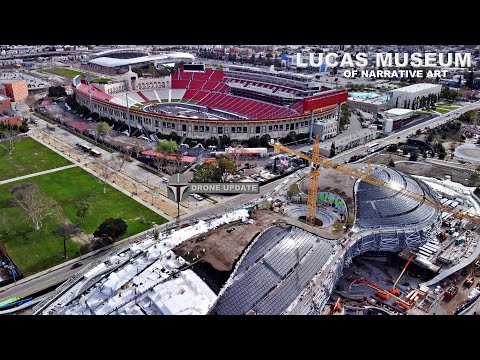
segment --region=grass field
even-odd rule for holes
[[[73,79],[75,76],[79,75],[83,77],[86,73],[75,70],[67,68],[59,67],[55,67],[57,68],[53,68],[42,70],[45,72],[52,74],[69,79]]]
[[[85,77],[85,73],[83,72],[72,69],[60,67],[54,67],[56,68],[52,68],[43,70],[45,72],[52,74],[69,79],[73,79],[75,76],[80,75],[81,77]],[[103,78],[92,75],[92,83],[105,84],[106,84],[111,80],[108,78]]]
[[[31,138],[24,138],[15,142],[15,147],[12,155],[8,155],[8,153],[4,148],[0,147],[0,180],[4,180],[55,168],[69,165],[72,163]]]
[[[127,237],[151,228],[156,224],[165,223],[165,219],[119,191],[107,185],[107,192],[103,195],[103,183],[98,179],[78,167],[66,170],[0,186],[0,216],[6,219],[0,231],[0,241],[22,272],[27,276],[64,262],[63,255],[63,238],[56,233],[56,229],[59,223],[66,220],[78,225],[86,234],[92,234],[103,221],[110,217],[116,218],[120,217],[128,223]],[[21,208],[9,206],[11,188],[22,182],[31,182],[36,184],[42,192],[57,202],[59,211],[58,215],[47,217],[44,221],[44,226],[38,231],[33,230],[33,224]],[[81,225],[80,218],[76,215],[78,203],[84,201],[90,202],[91,212]],[[79,256],[81,250],[83,254],[87,249],[80,249],[79,243],[67,239],[68,259]]]

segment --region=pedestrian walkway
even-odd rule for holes
[[[0,185],[1,185],[21,180],[27,179],[33,177],[40,176],[46,174],[52,173],[72,168],[79,166],[76,164],[73,164],[61,167],[43,171],[26,175],[0,181]]]
[[[30,133],[30,137],[31,137],[43,145],[47,147],[58,154],[68,159],[73,162],[84,170],[96,177],[100,177],[95,171],[88,167],[88,162],[82,163],[64,153],[45,141],[39,136],[39,132],[36,133]],[[170,221],[175,217],[171,216],[163,211],[153,206],[143,199],[127,191],[122,187],[117,184],[107,180],[108,184],[128,196],[129,196],[146,207]]]

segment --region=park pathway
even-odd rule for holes
[[[0,180],[0,185],[1,185],[21,180],[25,179],[55,172],[79,166],[76,164],[72,164],[70,165],[69,165],[52,169],[26,175],[8,179],[1,181]]]

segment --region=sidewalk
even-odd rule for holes
[[[1,185],[25,179],[55,172],[75,167],[79,166],[76,164],[71,164],[73,165],[69,165],[52,169],[26,175],[1,181],[0,180],[0,185]]]
[[[158,209],[137,196],[130,193],[121,187],[107,179],[107,183],[111,186],[140,203],[151,210],[160,215],[169,221],[170,221],[174,218],[164,212]],[[91,174],[96,177],[99,177],[96,172],[89,168],[87,163],[83,164],[68,156],[49,144],[42,140],[38,137],[32,134],[29,134],[32,138],[53,151],[71,161],[75,164]]]

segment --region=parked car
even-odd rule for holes
[[[168,183],[169,181],[169,179],[165,177],[162,177],[162,181],[165,183]]]
[[[202,201],[204,198],[201,196],[195,193],[191,193],[190,196],[191,196],[198,201]]]

